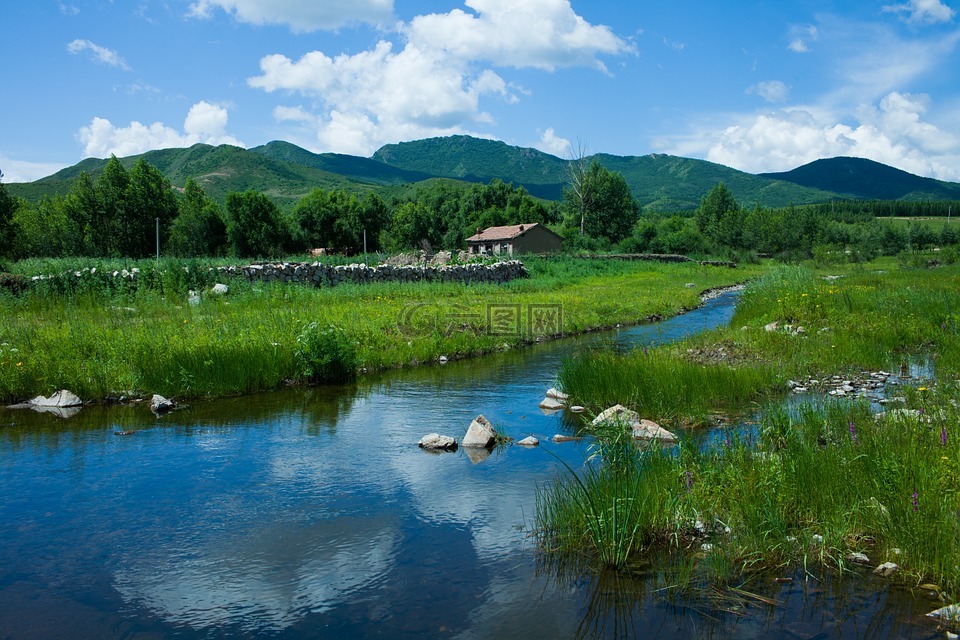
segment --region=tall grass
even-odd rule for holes
[[[754,430],[721,432],[719,444],[704,449],[683,438],[677,449],[646,449],[627,465],[590,464],[577,471],[570,469],[540,491],[536,522],[544,550],[615,567],[630,565],[652,549],[689,550],[690,573],[722,580],[757,567],[806,567],[817,564],[850,569],[849,552],[866,552],[874,565],[889,560],[902,566],[904,581],[933,581],[948,591],[960,587],[960,467],[960,392],[956,380],[960,294],[957,270],[851,271],[839,280],[826,280],[804,269],[786,269],[767,274],[747,290],[732,327],[679,345],[620,356],[600,353],[566,362],[560,378],[565,390],[592,407],[619,401],[653,418],[700,411],[704,406],[733,406],[779,386],[787,376],[892,366],[919,355],[932,359],[940,379],[934,384],[901,390],[912,412],[876,419],[866,402],[837,401],[767,409]],[[699,365],[688,359],[688,348],[700,353],[720,343],[734,356],[728,364]],[[807,333],[766,332],[762,326],[772,321],[808,326]],[[680,410],[658,399],[674,389]]]

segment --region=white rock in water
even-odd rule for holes
[[[642,439],[657,440],[665,442],[677,442],[678,440],[675,434],[665,429],[656,423],[646,419],[641,419],[638,424],[632,424],[632,434],[634,438]]]
[[[492,448],[496,442],[496,433],[487,419],[482,414],[473,420],[462,442],[462,446],[466,448]]]
[[[529,436],[517,442],[518,445],[530,447],[534,447],[539,445],[539,440],[533,436]]]
[[[419,447],[430,450],[435,450],[452,451],[457,449],[458,445],[456,439],[448,436],[442,436],[437,433],[433,433],[422,437],[418,444]]]
[[[874,574],[884,577],[888,577],[892,575],[898,571],[900,566],[895,563],[891,562],[885,562],[877,567],[874,571]]]
[[[591,424],[596,426],[606,422],[620,422],[624,424],[632,425],[640,422],[640,417],[638,413],[628,409],[622,405],[618,404],[603,411],[595,417]]]
[[[929,617],[936,618],[944,621],[955,622],[960,622],[960,604],[952,604],[926,614]]]
[[[560,401],[565,402],[569,399],[568,395],[562,392],[557,389],[552,387],[553,388],[548,389],[545,395],[550,398],[553,398]]]
[[[569,408],[570,411],[577,414],[582,413],[585,411],[585,407],[579,405],[575,405],[570,407]]]
[[[563,409],[566,405],[552,397],[547,397],[539,403],[538,407],[545,410],[550,411],[555,411]]]
[[[150,406],[151,411],[158,413],[164,413],[170,411],[176,407],[176,403],[158,394],[154,394],[151,399]]]
[[[30,400],[28,404],[38,407],[52,407],[57,408],[76,407],[82,405],[82,400],[70,391],[64,389],[56,392],[48,397],[38,396]]]
[[[846,559],[848,562],[862,564],[869,564],[870,560],[865,554],[858,552],[852,552],[846,555]]]

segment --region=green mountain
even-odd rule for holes
[[[742,202],[748,204],[759,202],[767,206],[778,206],[825,201],[831,199],[835,194],[774,179],[760,177],[710,162],[660,154],[624,157],[598,153],[587,160],[596,158],[605,168],[622,173],[633,194],[644,208],[660,210],[695,209],[703,195],[722,180]],[[513,147],[501,142],[462,136],[452,136],[388,145],[377,151],[372,157],[397,168],[476,182],[488,182],[495,177],[524,186],[532,195],[553,200],[559,199],[566,180],[567,161],[534,149]]]
[[[525,187],[532,195],[549,200],[560,200],[567,177],[568,161],[540,151],[467,136],[453,136],[386,145],[369,158],[330,153],[316,154],[289,143],[277,141],[247,150],[236,147],[198,144],[185,149],[165,149],[120,159],[129,169],[141,158],[159,169],[175,187],[182,187],[190,176],[198,181],[212,198],[222,201],[228,192],[255,189],[267,194],[283,207],[289,207],[314,188],[343,189],[356,193],[375,191],[387,198],[415,193],[417,185],[437,180],[488,183],[495,178]],[[840,197],[883,200],[960,199],[960,185],[923,178],[872,161],[853,158],[819,160],[789,172],[754,175],[711,162],[659,154],[639,156],[592,155],[608,170],[620,172],[643,208],[667,211],[695,208],[704,194],[722,180],[745,205],[785,206],[821,202]],[[79,173],[90,172],[95,178],[106,164],[106,159],[88,159],[33,183],[7,185],[11,194],[33,200],[45,195],[66,194]]]
[[[960,184],[940,181],[915,175],[871,160],[849,157],[838,157],[818,160],[787,172],[758,174],[764,177],[780,180],[812,188],[833,192],[843,197],[872,200],[960,200]]]

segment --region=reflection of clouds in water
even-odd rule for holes
[[[381,579],[393,566],[400,539],[397,523],[390,517],[365,518],[342,516],[306,525],[296,522],[287,522],[246,534],[244,538],[213,539],[191,547],[171,541],[168,548],[157,549],[154,556],[132,558],[115,574],[115,586],[126,600],[147,607],[173,624],[187,624],[198,628],[235,624],[247,630],[278,630],[290,626],[308,613],[324,612],[341,603],[349,596]]]

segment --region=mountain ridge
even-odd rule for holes
[[[486,184],[495,178],[524,188],[532,195],[547,200],[561,200],[570,161],[541,151],[468,136],[450,136],[384,145],[369,158],[333,153],[315,153],[285,141],[275,141],[248,149],[227,145],[196,144],[186,148],[161,149],[119,159],[129,168],[142,158],[162,172],[174,186],[182,187],[188,177],[197,180],[210,196],[221,201],[229,191],[260,190],[288,207],[315,188],[342,189],[357,193],[376,191],[383,193],[408,192],[419,184],[440,179]],[[623,175],[634,196],[646,211],[695,209],[703,195],[719,182],[724,182],[745,207],[756,203],[771,207],[808,204],[842,198],[873,200],[960,200],[960,184],[925,178],[870,160],[844,157],[821,159],[786,172],[751,174],[712,162],[663,154],[624,156],[601,153],[585,157]],[[65,194],[80,172],[99,173],[108,160],[88,158],[35,182],[7,184],[12,193],[33,201],[45,195]]]

